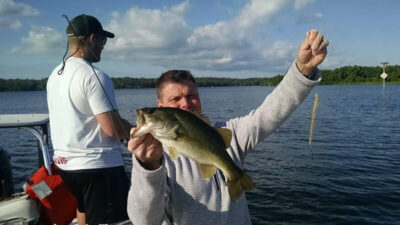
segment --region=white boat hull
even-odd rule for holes
[[[20,221],[19,225],[20,224],[30,223],[32,222],[34,223],[39,221],[40,213],[40,206],[37,200],[31,198],[25,194],[16,194],[11,197],[0,202],[0,224],[6,223],[11,224],[15,224],[11,221]]]

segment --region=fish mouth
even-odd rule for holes
[[[146,121],[144,114],[141,109],[137,109],[136,111],[137,117],[136,124],[136,128],[134,132],[132,134],[131,132],[130,138],[132,138],[136,137],[139,130],[141,130],[141,128],[145,125]]]
[[[145,117],[142,111],[143,110],[136,110],[137,117],[137,121],[136,122],[138,126],[143,124],[147,121],[145,121]]]

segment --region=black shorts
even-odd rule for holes
[[[63,180],[77,200],[77,206],[79,211],[85,214],[87,224],[100,224],[116,222],[128,219],[127,212],[127,200],[129,188],[129,180],[125,172],[124,167],[119,167],[96,169],[80,170],[68,171],[59,169],[59,172]]]

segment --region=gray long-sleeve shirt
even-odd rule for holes
[[[134,225],[158,225],[162,224],[191,225],[216,224],[221,225],[251,225],[245,193],[235,202],[231,201],[226,184],[226,179],[219,169],[214,176],[206,180],[202,179],[197,162],[182,156],[175,161],[170,158],[168,149],[164,149],[164,159],[162,165],[159,169],[152,171],[144,169],[133,155],[132,183],[128,198],[128,215]],[[244,160],[247,153],[253,149],[257,143],[263,140],[284,122],[288,117],[301,103],[320,79],[318,73],[312,81],[301,74],[294,62],[282,81],[256,110],[252,110],[247,116],[232,119],[221,125],[231,130],[233,134],[231,144],[227,151],[237,165],[243,169]]]

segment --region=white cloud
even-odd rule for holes
[[[188,38],[189,45],[198,47],[214,49],[217,47],[221,48],[222,47],[241,47],[248,48],[248,46],[254,37],[257,26],[268,24],[278,12],[285,8],[290,2],[289,0],[282,0],[278,1],[272,0],[251,0],[232,21],[222,21],[212,25],[208,25],[195,29],[192,36]]]
[[[12,20],[4,18],[0,18],[0,28],[6,28],[15,30],[19,29],[22,25],[22,23],[18,20]]]
[[[321,69],[328,69],[341,67],[344,65],[353,65],[360,64],[360,62],[355,62],[354,59],[351,59],[351,60],[346,56],[344,56],[340,54],[335,54],[329,53],[326,58],[325,58],[323,63],[318,67]]]
[[[311,23],[319,21],[323,19],[323,14],[321,13],[313,13],[311,14],[306,14],[306,15],[304,14],[298,17],[297,22],[297,24],[304,24]]]
[[[246,30],[257,24],[269,22],[272,18],[290,2],[289,0],[281,0],[277,1],[273,0],[252,0],[249,4],[248,3],[238,16],[233,22],[233,26],[238,26],[239,29],[244,29]]]
[[[205,59],[203,64],[192,63],[194,68],[200,70],[205,68],[209,69],[230,71],[237,70],[268,70],[276,72],[281,70],[283,66],[289,65],[294,58],[298,49],[288,42],[278,41],[272,43],[264,37],[258,37],[257,35],[263,27],[268,27],[268,24],[273,22],[277,15],[288,7],[298,4],[297,1],[283,0],[279,1],[269,0],[253,0],[246,5],[237,16],[230,21],[221,21],[215,24],[196,28],[188,39],[188,48],[194,51],[203,51],[207,50],[207,54],[203,56],[211,59],[211,63]],[[303,7],[306,3],[304,0]]]
[[[29,33],[28,37],[23,37],[19,46],[13,48],[12,51],[14,53],[26,53],[30,54],[56,52],[60,52],[66,45],[66,41],[63,35],[59,32],[49,27],[34,27]]]
[[[207,48],[205,49],[211,49],[222,48],[234,45],[239,41],[234,39],[239,36],[236,34],[234,34],[231,24],[223,21],[217,23],[214,25],[207,25],[198,28],[194,30],[191,36],[187,38],[188,45],[194,49],[200,48],[201,49]]]
[[[11,16],[16,16],[14,15],[21,16],[34,16],[39,14],[39,11],[36,9],[26,4],[20,3],[15,3],[14,1],[10,0],[0,0],[0,17]]]
[[[134,8],[128,10],[125,14],[113,13],[111,23],[105,28],[117,34],[115,40],[110,44],[112,49],[116,51],[138,49],[144,49],[163,50],[178,47],[185,41],[187,36],[190,34],[190,30],[183,17],[188,7],[188,3],[186,2],[171,8],[167,8],[163,10],[154,10]]]
[[[312,3],[316,1],[314,0],[295,0],[295,9],[300,9],[306,6],[307,5]]]
[[[36,9],[26,4],[21,3],[17,3],[11,0],[0,0],[0,28],[4,28],[13,29],[15,30],[21,27],[22,25],[19,19],[19,18],[29,16],[34,16],[39,15],[39,11]]]
[[[262,51],[262,56],[266,59],[286,59],[292,57],[293,57],[294,54],[296,54],[297,46],[295,46],[292,44],[282,41],[276,41],[273,45],[266,48]]]
[[[113,40],[108,41],[109,45],[105,49],[107,57],[122,60],[149,63],[170,68],[187,68],[202,71],[208,70],[215,71],[232,71],[236,70],[281,72],[286,69],[294,59],[298,49],[292,44],[278,40],[272,41],[258,35],[268,28],[268,24],[273,22],[280,12],[290,7],[302,8],[313,0],[252,0],[232,19],[228,21],[221,21],[195,28],[190,28],[185,21],[185,14],[190,7],[188,2],[169,8],[152,10],[148,9],[132,8],[121,14],[116,12],[112,14],[112,20],[106,28],[117,35]]]
[[[228,63],[232,61],[232,57],[230,56],[225,56],[220,59],[217,59],[216,62],[218,64],[223,64]]]
[[[175,6],[158,9],[143,9],[135,7],[123,12],[113,12],[110,21],[104,28],[114,33],[116,37],[108,41],[104,51],[103,58],[112,58],[120,61],[142,63],[148,66],[154,65],[169,68],[184,68],[201,71],[265,71],[270,74],[279,73],[286,69],[294,59],[298,47],[288,42],[277,40],[272,40],[268,37],[260,36],[268,28],[268,24],[273,22],[280,12],[290,7],[294,7],[298,1],[294,0],[251,0],[235,17],[227,21],[220,21],[215,23],[193,28],[188,25],[185,17],[190,9],[190,5],[187,1]],[[17,53],[40,54],[45,53],[64,52],[66,44],[65,35],[49,27],[33,27],[27,36],[22,38],[19,46],[13,48],[12,52]],[[15,22],[14,28],[21,26],[21,22]],[[312,1],[302,1],[303,4]],[[0,27],[2,22],[0,17]]]

